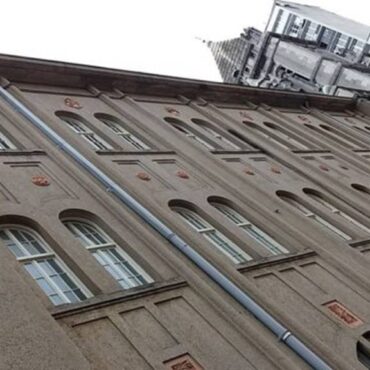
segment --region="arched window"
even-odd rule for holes
[[[153,279],[131,258],[105,233],[102,230],[92,223],[80,220],[64,220],[63,223],[74,236],[96,259],[115,280],[121,285],[123,289],[127,289],[139,286],[153,282]]]
[[[13,144],[5,135],[0,132],[0,150],[16,149],[16,148]]]
[[[85,140],[92,146],[97,150],[107,150],[112,149],[112,146],[107,143],[90,129],[87,127],[82,118],[74,114],[73,115],[66,113],[61,112],[57,112],[56,115],[62,120],[67,123],[67,124],[71,129]]]
[[[232,130],[228,130],[229,133],[244,143],[248,144],[251,148],[258,150],[262,150],[258,146],[251,142],[245,137],[243,135],[236,131]]]
[[[199,127],[214,137],[220,144],[223,148],[223,149],[227,149],[240,150],[241,148],[223,135],[221,135],[215,128],[214,129],[210,123],[200,119],[192,119],[191,121]]]
[[[359,342],[358,341],[357,348],[357,355],[360,362],[368,369],[370,369],[370,346],[366,346]]]
[[[333,213],[340,217],[347,223],[349,223],[357,227],[363,231],[369,234],[370,234],[370,229],[341,210],[340,210],[334,206],[326,200],[317,192],[313,190],[309,189],[304,189],[304,193],[306,194],[315,201],[332,212]]]
[[[367,194],[365,195],[369,195],[370,193],[370,188],[367,187],[363,185],[359,184],[352,184],[351,187],[358,191]]]
[[[328,126],[324,125],[320,125],[320,128],[328,132],[330,134],[327,134],[333,136],[335,140],[340,140],[343,142],[347,143],[348,146],[356,148],[357,147],[362,147],[363,145],[359,142],[352,138],[348,135],[343,133],[338,130]]]
[[[331,223],[315,213],[315,211],[311,209],[308,205],[302,203],[297,197],[292,194],[278,191],[277,194],[281,199],[289,204],[305,216],[309,218],[319,225],[323,228],[346,240],[351,240],[352,238],[344,232],[339,229]]]
[[[370,332],[366,332],[360,339],[357,343],[357,355],[360,362],[368,369],[370,369]]]
[[[23,266],[53,303],[54,305],[58,305],[68,303],[73,303],[85,300],[89,294],[79,281],[72,274],[56,254],[51,249],[40,236],[30,229],[18,226],[9,226],[0,228],[0,237],[3,242]]]
[[[224,235],[205,220],[198,214],[186,208],[182,207],[175,207],[171,209],[179,214],[183,220],[212,244],[220,251],[228,257],[235,263],[240,263],[248,261],[252,259],[252,258]]]
[[[243,123],[254,130],[259,132],[262,136],[268,140],[273,142],[285,149],[290,149],[289,146],[272,136],[269,131],[263,128],[252,122],[247,121],[243,121]]]
[[[304,150],[308,150],[310,148],[291,136],[293,135],[292,134],[287,132],[287,130],[269,122],[264,122],[264,125],[269,128],[275,131],[276,135],[280,137],[286,141],[287,142],[293,145],[295,148]]]
[[[102,122],[122,140],[127,144],[136,149],[141,151],[150,149],[150,147],[146,144],[143,141],[133,134],[125,129],[122,125],[116,118],[104,115],[97,114],[94,116]]]
[[[346,147],[352,148],[356,148],[361,147],[361,144],[354,143],[353,140],[350,140],[347,135],[344,135],[333,129],[325,125],[320,125],[320,128],[308,124],[304,124],[305,127],[309,128],[309,129],[318,133],[322,136],[329,139],[334,141]]]
[[[180,120],[171,117],[167,117],[163,119],[177,130],[181,132],[184,135],[192,140],[205,147],[209,150],[213,150],[216,148],[215,147],[205,140],[194,133],[189,129],[185,123]]]
[[[214,207],[242,230],[250,237],[253,239],[272,254],[277,255],[287,253],[289,253],[289,251],[266,233],[258,227],[249,221],[243,216],[234,209],[222,203],[216,202],[211,201],[210,204]]]

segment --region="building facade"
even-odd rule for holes
[[[219,42],[206,42],[213,54],[223,80],[230,83],[238,83],[244,85],[345,96],[352,96],[356,93],[366,94],[370,89],[370,44],[369,40],[370,32],[370,27],[340,16],[318,7],[284,1],[275,1],[264,33],[253,28],[246,28],[238,38]]]
[[[0,56],[0,160],[0,369],[96,369],[231,370],[310,369],[308,363],[287,345],[290,337],[295,336],[333,370],[370,369],[370,211],[370,103],[364,100],[266,90],[7,56]],[[209,274],[189,259],[189,248],[197,253],[288,330],[279,338]],[[151,214],[160,220],[171,232],[167,239],[147,223]],[[143,208],[141,214],[121,202],[119,190],[124,189],[135,203]],[[187,243],[183,254],[173,246],[178,235]],[[95,169],[99,176],[92,176],[91,168]]]

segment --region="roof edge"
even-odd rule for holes
[[[85,88],[91,84],[101,90],[109,90],[117,88],[128,94],[136,94],[171,97],[176,97],[183,95],[190,99],[201,97],[207,100],[228,103],[244,103],[248,101],[257,104],[263,103],[275,106],[298,107],[306,103],[316,107],[337,110],[351,109],[355,104],[355,99],[338,97],[332,97],[316,94],[310,94],[248,87],[209,81],[122,70],[102,67],[33,58],[10,55],[0,54],[0,76],[13,83],[21,83],[39,85],[49,85],[73,88]]]

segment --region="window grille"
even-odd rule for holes
[[[344,212],[338,209],[331,204],[325,200],[320,196],[316,194],[310,193],[307,192],[306,194],[326,208],[330,210],[333,213],[337,215],[343,219],[347,223],[349,222],[362,230],[368,234],[370,234],[370,229]]]
[[[141,140],[136,136],[122,127],[119,123],[112,120],[108,118],[99,118],[100,122],[101,121],[111,130],[124,141],[124,142],[137,150],[141,151],[146,150],[150,150],[150,147],[147,145]]]
[[[85,300],[89,293],[84,289],[82,285],[72,274],[58,257],[37,234],[26,229],[18,227],[9,227],[0,229],[0,238],[8,248],[16,257],[19,262],[23,265],[25,269],[32,277],[53,303],[54,305],[58,305],[68,303],[74,303]]]
[[[311,219],[318,224],[323,228],[324,228],[335,234],[345,240],[351,240],[352,238],[344,232],[339,229],[331,223],[313,212],[313,211],[309,209],[298,201],[294,199],[289,196],[281,195],[280,198],[288,203],[303,214],[305,216]]]
[[[75,118],[71,117],[63,116],[59,116],[63,121],[67,123],[72,130],[79,135],[97,150],[106,150],[113,149],[111,145],[110,145],[97,135],[79,120]]]
[[[114,279],[121,285],[123,289],[128,289],[147,284],[153,282],[153,279],[120,248],[116,244],[113,240],[108,237],[104,232],[95,225],[83,221],[73,220],[63,221],[63,223],[74,236],[95,258]]]
[[[289,253],[289,251],[266,233],[232,208],[223,204],[212,202],[212,205],[232,222],[245,232],[249,236],[253,239],[263,247],[268,250],[271,254],[276,255],[287,253]]]
[[[201,235],[212,244],[221,252],[231,259],[235,263],[242,263],[251,260],[252,258],[224,235],[201,217],[194,212],[184,208],[174,208],[173,210],[179,214],[186,222],[188,224]]]

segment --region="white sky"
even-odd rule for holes
[[[244,27],[253,26],[264,30],[272,5],[272,0],[188,0],[184,1],[168,0],[65,0],[61,1],[45,0],[2,0],[2,30],[0,53],[72,62],[145,72],[209,80],[221,81],[211,54],[207,47],[194,37],[199,37],[212,40],[222,40],[239,36]],[[302,3],[317,5],[369,25],[370,0],[301,0]]]

